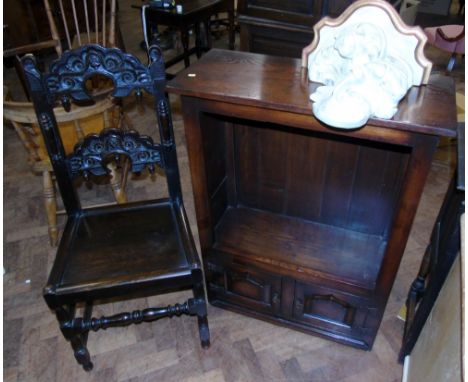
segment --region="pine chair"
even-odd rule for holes
[[[43,180],[43,194],[50,241],[51,246],[57,246],[58,236],[57,215],[62,214],[62,211],[58,211],[53,170],[39,128],[34,108],[32,103],[25,102],[3,101],[3,114],[5,119],[11,123],[27,152],[29,163],[33,172],[42,174]],[[88,133],[97,132],[105,128],[117,127],[122,128],[122,122],[120,108],[107,96],[93,105],[84,107],[75,107],[68,113],[60,106],[55,109],[56,118],[66,154],[71,153],[76,143]],[[113,163],[109,163],[108,168],[110,177],[109,182],[112,188],[116,202],[123,203],[128,202],[124,188],[126,184],[125,174]]]
[[[56,314],[62,333],[71,344],[76,359],[88,372],[93,367],[87,347],[88,332],[184,314],[197,315],[202,347],[209,346],[210,339],[201,265],[190,230],[183,203],[169,101],[165,95],[165,67],[161,50],[154,46],[149,49],[150,64],[147,68],[134,57],[118,49],[89,45],[64,53],[60,59],[51,65],[48,74],[40,74],[33,56],[24,56],[22,62],[39,123],[64,203],[68,219],[44,293],[45,302]],[[144,90],[154,96],[160,139],[160,144],[153,143],[152,139],[134,132],[124,132],[112,129],[88,136],[76,146],[72,155],[66,156],[58,129],[53,106],[58,99],[67,107],[72,99],[76,101],[91,98],[84,88],[85,80],[97,74],[111,79],[114,85],[113,96],[124,97],[135,91],[139,93]],[[122,156],[128,157],[131,172],[140,172],[147,168],[152,171],[157,164],[166,174],[169,197],[162,199],[95,208],[83,210],[72,181],[74,177],[91,173],[98,176],[106,173],[106,163]],[[93,302],[109,299],[113,300],[153,295],[185,288],[193,290],[193,297],[181,304],[138,310],[106,317],[92,318]],[[84,304],[84,314],[80,317],[76,316],[76,307]]]

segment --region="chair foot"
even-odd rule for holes
[[[89,364],[83,365],[83,369],[88,372],[89,370],[90,372],[93,368],[93,363],[91,362],[87,363]]]
[[[198,322],[200,339],[202,348],[207,349],[210,345],[210,334],[207,317],[206,315],[204,316],[198,316]]]
[[[195,281],[193,288],[193,292],[195,299],[195,309],[193,313],[197,315],[198,321],[199,333],[201,342],[201,346],[206,349],[210,346],[210,333],[208,324],[207,313],[207,307],[204,289],[202,279],[203,281],[203,275],[201,269],[196,269],[192,271]]]
[[[75,305],[70,306],[59,306],[54,308],[62,333],[67,341],[69,341],[73,350],[76,361],[82,366],[85,371],[89,371],[93,369],[93,364],[90,359],[90,355],[86,345],[87,343],[87,337],[88,331],[77,334],[67,328],[67,323],[75,317]],[[51,300],[50,295],[45,294],[46,301],[49,306],[53,303]],[[91,312],[87,303],[85,313],[87,317]]]
[[[71,339],[71,344],[74,351],[74,356],[78,363],[82,366],[85,371],[91,371],[93,368],[93,364],[90,359],[90,355],[88,350],[81,335],[78,335]]]

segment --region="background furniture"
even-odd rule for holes
[[[238,7],[238,20],[240,28],[240,49],[244,51],[290,57],[300,57],[304,46],[308,45],[313,39],[313,26],[319,19],[326,15],[337,17],[353,0],[301,0],[297,1],[251,0],[239,0]]]
[[[447,191],[444,202],[441,208],[433,229],[429,245],[427,247],[417,276],[413,282],[409,291],[406,303],[407,310],[402,348],[400,352],[400,361],[403,361],[406,356],[410,355],[424,327],[431,312],[448,275],[460,253],[460,218],[464,211],[464,202],[465,198],[464,189],[464,127],[464,123],[460,123],[458,129],[458,168]],[[461,305],[461,300],[453,302]]]
[[[64,53],[59,61],[52,65],[48,74],[41,75],[32,56],[26,56],[22,61],[40,126],[68,217],[66,225],[44,293],[47,304],[56,314],[62,333],[71,344],[76,360],[88,371],[93,367],[86,344],[89,331],[150,321],[173,315],[189,314],[198,316],[200,337],[203,346],[209,346],[209,332],[201,266],[190,230],[183,204],[169,102],[165,95],[165,69],[161,50],[155,46],[149,49],[150,66],[146,67],[134,57],[116,49],[108,49],[92,45]],[[99,135],[90,135],[74,149],[73,154],[66,156],[54,113],[53,104],[59,98],[66,106],[71,99],[78,100],[90,99],[84,88],[86,78],[96,75],[106,76],[114,81],[114,95],[122,97],[143,89],[154,96],[161,143],[155,145],[150,137],[140,136],[136,131],[124,132],[114,129],[103,130]],[[139,172],[148,167],[153,172],[156,165],[166,173],[169,198],[82,210],[72,179],[77,176],[89,174],[102,175],[106,172],[104,164],[120,156],[130,157],[131,172]],[[158,308],[151,308],[105,317],[91,318],[93,302],[109,299],[119,300],[183,289],[193,289],[194,297],[181,304]],[[80,317],[75,308],[84,304],[84,313]]]
[[[57,215],[58,213],[53,170],[39,128],[33,104],[8,101],[4,101],[3,106],[3,117],[11,123],[27,151],[29,164],[34,172],[42,173],[43,179],[43,192],[49,230],[50,244],[56,247],[58,238]],[[109,97],[99,100],[95,105],[77,108],[73,108],[70,112],[66,112],[62,107],[57,107],[55,114],[64,145],[65,153],[70,154],[77,142],[89,134],[99,132],[104,128],[117,127],[123,129],[120,110]],[[107,166],[110,177],[110,183],[117,203],[125,203],[127,200],[125,192],[126,176],[122,176],[115,163],[111,162]]]
[[[424,31],[428,38],[428,43],[436,47],[437,48],[445,51],[451,53],[451,56],[446,69],[451,72],[456,61],[457,54],[464,55],[465,47],[465,25],[445,25],[445,26],[425,28]]]
[[[190,65],[190,55],[196,53],[199,58],[202,53],[202,40],[200,30],[200,23],[205,26],[207,42],[207,49],[211,49],[210,24],[210,20],[212,16],[222,12],[227,12],[229,20],[229,49],[234,49],[235,36],[234,21],[234,0],[181,0],[177,4],[182,6],[182,12],[178,13],[175,8],[169,9],[165,9],[149,6],[146,10],[144,15],[146,22],[147,41],[151,41],[152,37],[149,25],[164,25],[175,29],[181,33],[181,40],[183,48],[183,53],[165,62],[167,68],[183,60],[186,68]],[[195,28],[195,47],[189,49],[189,30]],[[142,5],[132,5],[132,8],[141,9]]]
[[[399,12],[401,19],[408,25],[414,25],[417,13],[419,8],[420,2],[419,0],[398,0],[392,4]]]
[[[448,15],[450,8],[451,5],[453,0],[440,0],[436,1],[428,0],[421,0],[420,8],[422,13],[429,13],[444,16]]]
[[[3,52],[4,59],[13,59],[18,75],[29,101],[28,91],[25,83],[19,58],[27,53],[39,54],[53,47],[59,57],[64,50],[75,48],[84,44],[95,43],[104,46],[115,46],[124,47],[117,22],[116,0],[98,2],[90,0],[81,1],[76,3],[70,0],[43,0],[43,8],[37,10],[36,18],[31,10],[27,23],[36,19],[42,17],[41,24],[47,21],[49,34],[46,38],[36,37],[39,41],[9,48]]]
[[[372,347],[407,240],[439,135],[456,136],[456,107],[452,81],[446,77],[432,76],[427,86],[412,89],[401,102],[399,110],[392,120],[372,120],[363,128],[349,131],[327,128],[312,116],[309,95],[317,85],[308,82],[306,69],[301,67],[301,60],[241,52],[213,50],[168,84],[168,92],[181,95],[198,226],[209,299],[212,304],[365,349]]]
[[[463,335],[462,307],[463,278],[461,268],[460,252],[459,252],[443,284],[439,294],[410,355],[405,357],[403,382],[434,381],[458,382],[466,380],[462,377],[464,368],[463,364],[464,354],[462,347]]]

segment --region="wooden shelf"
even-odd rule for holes
[[[330,280],[334,279],[362,287],[372,289],[376,281],[386,245],[386,241],[383,237],[340,228],[293,217],[285,216],[261,210],[243,207],[234,208],[228,207],[216,228],[214,249],[240,256],[247,257],[251,260],[301,272],[317,274],[322,273],[324,277]]]

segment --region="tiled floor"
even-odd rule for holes
[[[4,125],[4,265],[6,272],[3,279],[4,302],[4,381],[258,381],[377,381],[387,382],[401,380],[402,366],[396,362],[404,324],[396,316],[405,299],[407,290],[416,273],[452,172],[454,153],[454,141],[444,141],[434,160],[406,250],[397,276],[373,350],[368,353],[209,306],[212,347],[204,351],[199,346],[196,322],[193,318],[164,319],[157,322],[90,334],[89,347],[95,366],[91,373],[86,373],[76,364],[70,347],[61,335],[54,316],[42,301],[41,290],[55,254],[55,249],[49,247],[41,190],[41,177],[31,173],[23,147],[10,126]],[[185,202],[192,228],[196,232],[194,209],[182,121],[177,98],[171,98],[172,104]],[[127,50],[145,56],[138,46],[140,35],[138,14],[129,8],[130,0],[122,0],[120,4],[120,18]],[[109,304],[96,309],[96,315],[159,305],[183,299],[187,293],[180,293],[174,296],[164,296],[145,299],[137,302]],[[152,125],[151,102],[146,97],[139,107],[133,98],[126,100],[126,108],[140,130],[147,131]],[[161,193],[151,178],[131,180],[128,190],[130,201]],[[84,198],[96,202],[112,201],[111,193],[107,185],[94,185],[91,190],[83,189]],[[442,69],[448,58],[430,49],[427,54],[436,62],[436,70]],[[464,94],[464,70],[459,66],[453,74],[457,81],[457,89]],[[12,73],[3,73],[7,83]],[[222,46],[226,41],[220,40],[215,43]],[[157,186],[163,183],[160,179],[156,179]]]

